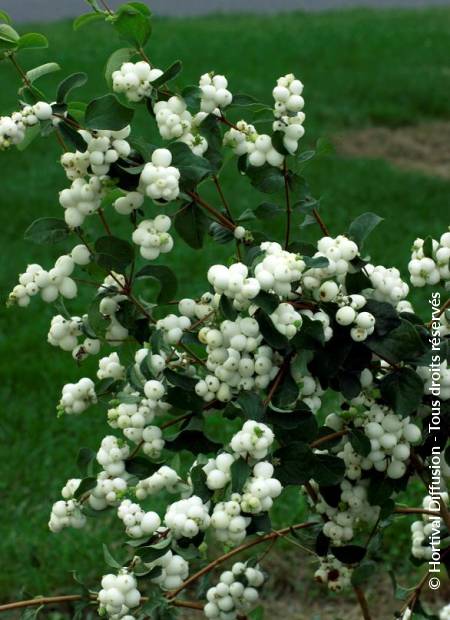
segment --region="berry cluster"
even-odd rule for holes
[[[110,378],[116,380],[121,380],[125,378],[125,373],[126,369],[120,362],[119,356],[115,351],[108,356],[104,357],[99,360],[99,365],[98,369],[97,374],[98,379],[101,380]]]
[[[51,106],[47,102],[40,101],[32,106],[26,105],[19,111],[11,113],[11,116],[0,116],[0,150],[5,150],[14,145],[18,145],[24,140],[27,127],[35,126],[38,122],[50,120],[53,114]]]
[[[238,317],[236,321],[225,320],[219,324],[219,329],[204,327],[199,333],[199,338],[201,342],[205,343],[208,356],[206,363],[207,370],[213,373],[198,381],[195,388],[197,394],[207,402],[217,399],[223,402],[230,400],[232,394],[240,389],[249,390],[254,387],[265,388],[275,376],[280,362],[275,353],[270,347],[262,344],[262,338],[257,321],[250,317]]]
[[[134,620],[134,616],[129,615],[129,610],[139,606],[141,599],[141,595],[137,587],[137,582],[135,577],[130,573],[125,570],[121,570],[118,575],[108,574],[103,577],[101,581],[101,589],[98,593],[99,611],[99,616],[107,614],[110,620]]]
[[[244,458],[249,457],[256,460],[265,459],[274,440],[274,435],[272,430],[267,425],[250,420],[247,420],[244,424],[241,430],[234,435],[230,443],[230,447],[235,453]]]
[[[129,537],[134,538],[140,538],[153,535],[161,525],[161,520],[157,513],[152,511],[146,512],[142,509],[140,505],[135,503],[128,499],[124,499],[120,504],[117,511],[117,515],[123,522],[126,527],[126,532]]]
[[[350,334],[352,339],[357,342],[363,341],[374,332],[375,326],[375,317],[370,313],[365,311],[357,312],[360,307],[359,301],[359,297],[363,297],[358,295],[355,299],[350,299],[350,305],[343,305],[337,310],[335,318],[337,323],[343,326],[351,326]]]
[[[199,532],[204,531],[210,526],[210,518],[208,508],[202,501],[200,497],[194,495],[187,499],[183,499],[173,503],[169,506],[165,515],[164,520],[165,525],[171,530],[172,535],[176,538],[194,538]]]
[[[151,162],[145,164],[140,176],[139,190],[157,203],[166,203],[175,200],[179,194],[179,184],[180,174],[179,170],[171,165],[172,160],[172,156],[169,150],[161,148],[155,150],[151,157]]]
[[[320,560],[320,564],[314,575],[315,578],[319,583],[326,584],[331,591],[339,592],[351,585],[352,569],[341,562],[331,554],[329,554]]]
[[[199,85],[201,92],[201,111],[208,113],[217,113],[217,108],[222,109],[231,104],[233,98],[231,92],[227,89],[228,85],[227,79],[222,75],[215,75],[211,73],[205,73],[200,78]]]
[[[72,182],[71,187],[61,191],[59,195],[59,201],[64,210],[64,217],[67,224],[70,228],[75,228],[81,226],[87,216],[93,214],[100,208],[103,195],[103,185],[101,179],[96,176],[92,176],[87,182],[85,178],[77,178]]]
[[[60,402],[58,407],[61,412],[68,414],[75,414],[77,415],[83,413],[88,407],[97,402],[94,383],[90,378],[82,378],[76,384],[70,383],[63,386]]]
[[[445,232],[441,236],[439,241],[431,239],[429,244],[424,240],[420,238],[416,239],[413,245],[411,259],[408,265],[411,284],[415,287],[423,287],[426,285],[435,285],[442,281],[447,285],[450,279],[450,270],[449,266],[450,256],[450,232]]]
[[[422,519],[413,522],[411,526],[411,537],[412,545],[411,550],[412,556],[418,559],[431,560],[433,555],[433,549],[431,543],[431,539],[432,535],[435,530],[435,524],[431,515],[422,515]],[[436,519],[439,519],[440,509],[439,502],[434,498],[428,495],[423,498],[422,504],[423,508],[428,511],[436,512]],[[445,505],[449,506],[449,494],[443,491],[440,495]]]
[[[76,529],[82,528],[85,524],[86,518],[82,512],[81,506],[78,501],[73,498],[81,482],[81,479],[70,479],[62,490],[63,500],[58,501],[53,505],[48,526],[53,533],[57,533],[66,527],[72,527]]]
[[[272,93],[275,101],[274,111],[274,115],[276,119],[273,124],[273,131],[280,131],[284,133],[283,144],[287,151],[292,154],[296,152],[298,148],[298,142],[303,136],[305,132],[303,125],[305,118],[305,114],[303,113],[304,101],[302,96],[303,88],[303,84],[293,74],[289,74],[278,79],[277,84]]]
[[[159,257],[160,253],[167,253],[171,251],[173,247],[173,238],[168,232],[171,226],[171,221],[168,216],[160,214],[153,220],[150,219],[141,221],[138,226],[133,232],[132,237],[133,242],[139,246],[141,256],[148,260],[153,260]]]
[[[18,305],[25,308],[30,302],[30,298],[40,293],[41,298],[48,303],[52,303],[57,299],[59,295],[68,299],[74,299],[77,295],[77,286],[74,280],[70,277],[73,272],[79,252],[75,252],[77,246],[72,254],[60,256],[56,261],[54,267],[47,271],[42,268],[39,264],[32,264],[28,266],[25,272],[19,276],[19,284],[15,286],[9,296],[9,303]]]
[[[207,618],[225,620],[235,620],[241,612],[245,613],[255,606],[259,599],[259,591],[265,580],[264,574],[258,566],[252,567],[246,563],[238,562],[232,566],[231,570],[222,573],[216,586],[210,588],[207,592],[206,597],[208,601],[204,608],[204,613]]]
[[[152,83],[164,73],[158,68],[152,68],[148,62],[144,61],[140,61],[135,63],[129,62],[123,63],[120,68],[112,73],[112,83],[114,92],[125,95],[128,100],[132,102],[138,102],[145,98],[150,96],[153,90]]]

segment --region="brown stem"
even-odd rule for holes
[[[85,596],[77,594],[72,595],[66,595],[47,597],[38,597],[31,599],[5,604],[0,606],[0,613],[4,611],[14,610],[43,605],[61,604],[80,601],[85,599]],[[180,600],[176,599],[170,602],[174,606],[202,611],[204,606],[202,603],[194,601]],[[91,601],[95,601],[97,597],[93,594],[89,596]],[[146,602],[149,598],[143,597],[141,602]]]
[[[224,207],[230,221],[234,223],[234,220],[228,203],[226,199],[219,181],[218,177],[214,175],[212,178],[215,186],[220,197],[222,203]]]
[[[68,148],[64,141],[62,136],[58,128],[56,128],[55,134],[58,142],[64,152],[68,152]]]
[[[306,523],[298,524],[269,533],[239,546],[216,559],[183,582],[178,588],[166,594],[170,601],[186,588],[219,565],[225,562],[229,559],[257,545],[282,537],[289,535],[292,531],[311,527],[318,524],[316,522],[308,522]]]
[[[328,441],[332,441],[332,440],[340,438],[344,436],[349,432],[345,428],[345,430],[335,432],[320,438],[311,443],[310,446],[311,448],[315,448]]]
[[[197,194],[189,191],[188,194],[196,203],[204,208],[222,225],[229,230],[233,231],[235,227],[233,223],[205,201]]]
[[[15,57],[14,53],[13,53],[8,56],[10,60],[22,79],[24,83],[24,84],[30,88],[32,88],[32,84],[28,78],[25,72],[17,61]]]
[[[394,513],[399,514],[406,514],[404,515],[413,514],[420,514],[433,516],[437,516],[437,512],[435,511],[424,509],[423,508],[409,507],[396,506],[394,510]]]
[[[267,406],[270,402],[272,398],[279,386],[281,381],[286,373],[290,363],[291,355],[287,355],[282,364],[274,380],[267,396],[264,402],[264,406]]]
[[[237,130],[238,131],[240,131],[238,127],[227,119],[226,118],[223,114],[222,112],[221,115],[217,117],[219,121],[228,126]]]
[[[353,586],[359,605],[360,605],[364,620],[372,620],[372,619],[366,598],[364,593],[362,589],[358,586]]]
[[[98,214],[105,230],[108,235],[111,236],[112,234],[111,230],[107,221],[106,220],[103,210],[104,209],[99,209],[98,212]]]
[[[323,221],[317,209],[315,207],[312,211],[313,215],[322,231],[325,236],[330,236],[330,233],[327,227]]]
[[[61,595],[63,596],[43,597],[37,597],[32,599],[14,602],[5,604],[0,606],[0,612],[16,609],[20,609],[30,607],[44,605],[59,604],[69,602],[79,601],[83,599],[83,595]]]
[[[290,198],[288,180],[288,172],[286,164],[286,161],[284,161],[283,168],[284,181],[285,193],[286,215],[286,221],[285,244],[285,249],[287,249],[289,245],[290,240],[291,224],[291,218],[292,212]]]

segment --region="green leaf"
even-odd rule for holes
[[[103,546],[103,551],[105,563],[109,566],[116,569],[121,569],[122,567],[120,563],[114,558],[108,548],[104,543]]]
[[[28,81],[32,83],[43,76],[60,70],[62,68],[58,64],[54,62],[49,62],[29,70],[26,74]]]
[[[332,486],[339,483],[343,480],[345,473],[345,464],[343,460],[337,457],[326,454],[319,454],[314,455],[313,476],[314,480],[320,485],[327,486]]]
[[[197,383],[197,379],[191,377],[185,374],[182,374],[174,371],[167,367],[164,371],[165,376],[172,385],[179,387],[187,391],[193,391]]]
[[[234,307],[232,302],[229,297],[224,294],[222,294],[220,298],[219,308],[225,318],[232,321],[236,320],[237,315],[237,311]]]
[[[74,494],[74,499],[79,500],[83,495],[91,490],[96,487],[97,483],[97,478],[92,476],[83,479]]]
[[[358,429],[355,429],[350,432],[349,437],[350,442],[353,449],[356,453],[361,455],[367,457],[371,450],[371,444],[369,439],[364,432]]]
[[[424,256],[429,258],[433,258],[433,240],[431,236],[427,236],[424,241],[423,244],[423,252]]]
[[[352,222],[349,228],[349,236],[358,246],[361,251],[365,240],[379,223],[384,219],[372,212],[368,212],[361,215]]]
[[[280,215],[285,213],[285,209],[284,209],[277,205],[272,203],[266,202],[259,204],[253,212],[257,218],[261,220],[270,219],[274,218]]]
[[[365,342],[369,349],[376,354],[392,363],[398,363],[402,361],[413,361],[418,358],[426,352],[426,348],[421,339],[417,330],[412,324],[407,321],[402,319],[400,325],[383,337],[371,336]]]
[[[152,86],[154,89],[158,89],[169,81],[173,80],[182,70],[183,65],[181,61],[177,59],[162,75],[152,82]]]
[[[269,316],[263,311],[260,309],[254,314],[260,328],[261,333],[266,341],[272,348],[279,349],[283,349],[287,347],[289,343],[288,339],[278,331]]]
[[[164,540],[162,545],[161,543],[155,545],[149,546],[140,547],[135,551],[135,555],[141,558],[144,563],[150,564],[154,562],[160,558],[168,552],[168,548],[170,544],[170,540]]]
[[[95,335],[100,338],[104,336],[109,323],[109,321],[100,313],[99,308],[99,299],[94,299],[90,305],[88,311],[88,323],[90,328]]]
[[[378,336],[384,336],[394,329],[400,326],[401,321],[395,308],[390,304],[369,299],[364,307],[364,311],[370,312],[376,318],[375,329],[375,334]]]
[[[56,100],[58,103],[62,103],[66,101],[67,96],[73,89],[78,88],[84,85],[87,81],[87,74],[83,72],[78,72],[70,75],[60,82],[57,88]]]
[[[300,485],[306,483],[311,479],[313,471],[315,458],[313,453],[308,444],[301,442],[294,442],[287,446],[279,449],[274,454],[275,463],[278,463],[275,469],[275,475],[283,485]]]
[[[266,312],[268,314],[272,314],[280,304],[279,297],[273,294],[269,293],[265,291],[260,291],[260,293],[251,301],[256,305]]]
[[[18,50],[29,49],[33,49],[48,48],[48,42],[47,38],[43,35],[39,33],[28,33],[23,35],[19,38],[18,45]]]
[[[251,472],[251,468],[249,464],[243,459],[239,457],[232,465],[230,469],[231,477],[232,493],[241,493],[246,482],[249,477]]]
[[[209,233],[217,243],[221,244],[225,244],[230,242],[230,241],[234,240],[233,232],[216,222],[212,222],[209,229]]]
[[[304,255],[303,260],[305,264],[308,269],[313,268],[320,268],[320,269],[328,267],[329,263],[329,260],[325,257],[320,256],[318,257],[311,257],[305,256]]]
[[[233,95],[233,98],[232,105],[236,107],[245,107],[253,105],[258,103],[258,101],[253,97],[247,94],[241,93],[237,93]]]
[[[207,476],[203,468],[203,464],[199,464],[191,469],[190,475],[193,488],[193,494],[201,498],[204,503],[209,502],[213,493],[207,486],[206,481]]]
[[[129,3],[121,6],[117,12],[117,17],[113,23],[114,27],[120,35],[124,39],[138,48],[145,46],[152,32],[151,13],[146,6],[141,3]]]
[[[254,392],[242,391],[237,398],[236,402],[240,406],[243,411],[245,416],[247,419],[261,421],[264,417],[264,406],[262,401],[259,395]]]
[[[267,164],[263,165],[265,166],[257,167],[249,166],[246,172],[250,179],[253,186],[261,192],[269,194],[278,192],[284,190],[285,179],[282,171],[278,168],[273,167]]]
[[[358,271],[353,273],[347,273],[345,277],[345,286],[347,290],[348,294],[358,294],[365,289],[369,289],[373,288],[370,278],[362,271]]]
[[[299,331],[290,342],[293,348],[297,351],[308,349],[314,350],[318,348],[321,348],[325,341],[324,330],[323,325],[320,321],[312,319],[306,315],[302,315],[302,324]]]
[[[104,17],[103,13],[97,13],[94,12],[81,15],[76,18],[73,23],[73,27],[74,31],[76,31],[85,26],[96,21],[100,21],[100,20],[104,21],[105,17]]]
[[[290,372],[286,372],[272,397],[272,402],[275,407],[282,409],[288,408],[294,405],[299,395],[299,388],[292,376]]]
[[[359,586],[367,583],[374,574],[376,574],[376,570],[377,566],[375,562],[369,561],[370,562],[365,562],[360,566],[353,570],[351,580],[353,586]]]
[[[7,24],[11,24],[12,22],[12,21],[9,15],[6,11],[2,10],[0,10],[0,20],[6,22]]]
[[[131,108],[123,106],[113,94],[108,94],[97,99],[92,100],[88,105],[85,116],[86,127],[90,129],[118,131],[127,126],[133,118],[134,112]]]
[[[135,53],[136,53],[134,49],[130,48],[122,48],[113,52],[109,58],[106,64],[105,71],[105,78],[107,83],[110,88],[112,88],[112,73],[117,70],[119,70],[123,63],[129,62]]]
[[[18,143],[16,147],[18,151],[23,151],[39,136],[41,132],[39,123],[28,128],[27,126],[24,139],[19,143]]]
[[[7,24],[0,24],[0,40],[7,44],[13,44],[11,45],[7,45],[7,47],[17,47],[18,42],[20,38],[20,36],[12,27]]]
[[[80,133],[76,129],[66,122],[62,121],[58,126],[57,129],[61,134],[65,142],[67,142],[71,145],[77,150],[81,152],[85,152],[87,148],[87,144]]]
[[[340,561],[345,564],[356,564],[362,561],[366,554],[366,549],[363,547],[355,545],[347,545],[339,547],[332,547],[331,550],[334,556]]]
[[[137,456],[130,459],[127,459],[125,463],[126,469],[127,472],[139,478],[139,479],[143,479],[150,476],[154,473],[159,469],[160,465],[151,461],[143,456]]]
[[[180,185],[186,190],[192,189],[213,171],[210,163],[205,158],[195,155],[187,145],[181,142],[175,142],[168,147],[172,154],[172,165],[179,169],[181,177],[181,181]]]
[[[380,387],[381,393],[386,402],[399,416],[404,417],[411,415],[417,410],[423,399],[424,388],[423,381],[415,371],[410,368],[405,367],[394,371],[384,376],[380,383]]]
[[[189,85],[182,89],[181,95],[187,106],[191,111],[196,112],[199,110],[200,103],[202,91],[198,86],[194,85]]]
[[[193,249],[199,249],[203,247],[204,237],[208,229],[209,224],[209,220],[203,211],[196,203],[192,202],[184,206],[175,214],[174,221],[174,225],[181,238]]]
[[[92,474],[92,466],[95,462],[96,457],[96,453],[89,448],[83,446],[79,451],[77,458],[77,465],[83,476]]]
[[[54,244],[63,240],[72,233],[71,232],[64,220],[56,218],[41,218],[34,221],[25,232],[24,239],[39,244]]]
[[[157,265],[146,265],[135,275],[135,279],[150,278],[157,281],[160,285],[161,289],[157,298],[157,303],[163,303],[171,301],[174,299],[178,286],[177,278],[171,269],[165,266]]]
[[[94,245],[95,253],[93,257],[94,262],[106,270],[109,271],[123,272],[126,268],[134,260],[134,248],[129,242],[111,235],[107,235],[97,239]]]

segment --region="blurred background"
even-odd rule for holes
[[[292,71],[305,83],[306,134],[301,147],[310,149],[321,135],[335,143],[336,155],[311,164],[306,173],[314,195],[322,198],[323,217],[334,235],[345,231],[352,218],[365,211],[375,211],[387,220],[372,235],[369,251],[374,262],[400,266],[405,276],[410,247],[416,236],[439,236],[449,224],[450,168],[450,10],[450,1],[414,0],[157,0],[147,3],[157,16],[147,52],[156,66],[166,67],[179,57],[185,62],[180,84],[195,84],[202,73],[211,70],[227,75],[232,92],[245,92],[269,103],[276,78]],[[75,461],[80,445],[96,448],[106,429],[104,412],[95,410],[79,418],[57,419],[55,409],[62,385],[94,371],[92,359],[78,369],[68,354],[50,347],[45,340],[53,309],[34,299],[29,309],[1,309],[0,355],[2,414],[0,418],[0,498],[3,506],[0,521],[0,601],[32,595],[75,592],[71,571],[75,569],[92,586],[105,569],[101,548],[118,530],[115,520],[93,519],[85,530],[51,535],[47,529],[49,511],[66,479],[77,475]],[[23,242],[23,231],[36,217],[61,216],[57,192],[69,184],[58,162],[60,154],[55,140],[35,141],[26,151],[0,153],[0,179],[2,210],[1,290],[4,299],[28,263],[38,262],[46,267],[66,248],[38,246]],[[51,41],[49,50],[23,51],[20,59],[25,69],[56,60],[63,70],[40,81],[51,98],[59,79],[75,71],[86,71],[91,79],[76,95],[86,101],[107,91],[102,79],[105,62],[113,50],[123,46],[104,24],[96,24],[74,33],[70,18],[88,10],[82,0],[2,0],[0,7],[11,13],[20,32],[39,31]],[[288,620],[355,620],[361,617],[350,594],[336,597],[313,584],[314,560],[303,549],[287,545],[286,554],[272,553],[268,619],[282,617]],[[200,258],[179,241],[169,259],[182,284],[181,294],[200,293],[204,287],[206,266],[230,252],[207,244]],[[412,586],[417,578],[408,563],[410,519],[402,517],[382,545],[402,585]],[[265,197],[250,189],[229,165],[222,181],[235,214],[262,202]],[[396,608],[389,579],[376,576],[369,584],[369,603],[375,605],[377,620],[388,620]],[[0,64],[0,114],[7,114],[17,108],[18,77],[10,64]],[[289,490],[275,510],[275,523],[301,519],[305,509],[299,496]],[[138,126],[145,139],[154,134],[144,110],[137,115]],[[434,607],[450,599],[448,584],[429,600]],[[410,505],[421,503],[421,488],[413,486],[408,492]],[[298,238],[312,239],[316,231],[295,229]],[[415,298],[419,308],[427,313],[426,295]],[[73,315],[82,312],[82,304],[77,302],[70,309]]]

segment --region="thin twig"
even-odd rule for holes
[[[178,588],[167,594],[170,601],[186,588],[219,565],[225,562],[229,559],[257,545],[282,537],[289,535],[292,531],[311,527],[318,524],[316,522],[308,522],[304,523],[298,524],[269,533],[237,547],[213,561],[205,567],[184,581]]]
[[[207,203],[204,199],[200,197],[197,193],[189,191],[188,194],[196,203],[204,208],[223,226],[229,230],[233,231],[235,227],[233,223],[213,207]]]
[[[98,214],[105,230],[106,232],[109,236],[112,236],[112,233],[108,223],[106,219],[104,214],[103,209],[99,209],[98,212]]]
[[[327,227],[323,221],[317,209],[313,208],[312,212],[315,219],[322,231],[325,236],[330,236],[330,233]]]
[[[32,84],[28,78],[25,72],[16,59],[14,53],[11,53],[8,57],[24,82],[24,84],[30,88],[32,88]]]
[[[372,620],[372,618],[365,595],[362,589],[358,586],[353,586],[359,605],[360,605],[364,620]]]
[[[347,429],[344,430],[335,432],[325,436],[321,437],[310,444],[310,448],[315,448],[326,442],[343,437],[344,436],[348,433]]]

